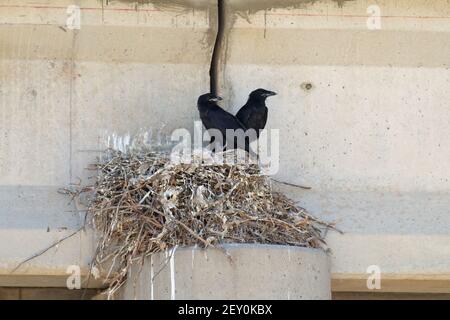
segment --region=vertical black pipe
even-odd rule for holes
[[[210,92],[214,94],[218,94],[218,87],[219,83],[218,79],[220,67],[220,58],[223,41],[224,30],[225,26],[225,13],[224,0],[217,0],[217,8],[218,12],[217,19],[218,22],[217,27],[217,33],[213,51],[210,69]]]

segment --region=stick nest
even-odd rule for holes
[[[101,265],[107,261],[112,264],[107,273],[108,290],[109,296],[120,288],[126,279],[128,271],[135,260],[178,246],[189,246],[212,247],[227,243],[244,243],[288,245],[315,248],[322,248],[324,231],[331,226],[314,218],[284,195],[272,190],[270,179],[262,174],[258,164],[220,164],[210,161],[195,159],[189,164],[173,164],[166,153],[146,152],[127,154],[118,151],[108,150],[105,157],[95,165],[98,173],[95,184],[90,188],[83,188],[76,196],[89,191],[88,204],[88,212],[93,218],[94,228],[98,231],[100,238],[93,265],[101,269]]]

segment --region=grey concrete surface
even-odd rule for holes
[[[82,232],[27,263],[13,273],[9,274],[18,264],[77,230],[84,222],[83,212],[79,212],[69,198],[58,194],[58,189],[73,183],[89,183],[92,172],[85,170],[107,146],[106,135],[134,134],[142,130],[151,131],[155,140],[159,132],[166,133],[182,126],[191,130],[196,116],[196,96],[209,91],[209,71],[217,24],[217,4],[215,0],[186,1],[106,1],[88,0],[80,2],[80,29],[70,29],[67,24],[68,15],[67,10],[72,1],[0,1],[0,286],[65,286],[66,270],[70,265],[80,265],[83,275],[87,274],[95,245],[90,235]]]
[[[450,123],[449,58],[450,8],[445,0],[379,1],[381,30],[369,30],[367,26],[369,1],[227,0],[225,4],[225,32],[220,54],[218,84],[227,109],[236,112],[251,90],[262,86],[280,93],[268,101],[270,112],[268,128],[280,129],[281,146],[279,180],[313,187],[312,191],[284,190],[320,218],[336,221],[345,234],[329,233],[327,241],[332,250],[331,271],[341,290],[364,289],[369,265],[378,265],[387,280],[402,283],[400,289],[391,283],[381,286],[387,290],[448,292],[450,285],[449,197],[450,189]],[[17,264],[79,228],[83,217],[57,190],[81,179],[86,183],[90,174],[85,169],[107,144],[106,136],[133,134],[142,130],[151,130],[154,137],[180,127],[191,129],[196,116],[195,96],[209,90],[209,71],[217,22],[217,2],[213,1],[83,1],[81,7],[81,29],[70,30],[66,26],[68,1],[0,1],[0,285],[46,286],[45,281],[64,286],[67,265],[81,265],[85,275],[94,244],[89,235],[81,233],[20,268],[13,277],[9,274]],[[344,288],[353,281],[359,282],[356,287]]]
[[[400,282],[403,292],[417,290],[446,290],[450,282],[450,245],[448,200],[450,195],[450,138],[450,92],[447,88],[450,82],[449,43],[446,39],[450,36],[450,8],[447,1],[339,1],[247,1],[229,0],[227,4],[225,39],[221,56],[220,88],[228,110],[235,112],[244,104],[250,91],[262,87],[280,93],[268,100],[269,114],[268,129],[280,129],[280,169],[275,178],[280,181],[312,187],[310,191],[293,188],[282,188],[301,205],[323,219],[335,222],[346,234],[328,233],[327,242],[332,250],[332,272],[340,291],[345,288],[345,281],[352,279],[359,281],[358,290],[366,290],[367,268],[376,264],[381,270],[381,290],[395,290],[391,280]],[[368,29],[369,6],[376,4],[379,9],[381,29]],[[412,280],[434,282],[439,279],[440,284],[430,284],[427,289]]]
[[[180,248],[164,253],[154,255],[146,259],[144,265],[133,268],[120,298],[125,299],[163,300],[178,299],[250,299],[255,300],[278,299],[331,299],[329,259],[327,255],[320,250],[283,246],[257,245],[227,245],[223,247],[225,251],[218,249],[210,249]]]

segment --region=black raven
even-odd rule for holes
[[[203,124],[207,130],[211,129],[215,129],[219,130],[222,135],[223,140],[221,141],[225,144],[227,142],[226,135],[226,129],[237,130],[241,129],[244,133],[246,130],[245,126],[233,115],[229,113],[216,104],[223,98],[213,94],[209,93],[207,94],[201,95],[198,99],[197,105],[200,115]],[[237,145],[236,138],[234,138],[233,143],[235,149]],[[247,142],[244,148],[248,152],[248,146]],[[213,142],[214,138],[210,141]]]
[[[268,115],[268,109],[265,103],[267,97],[276,95],[275,92],[262,89],[258,89],[250,93],[247,103],[239,110],[236,116],[239,121],[248,129],[252,129],[256,130],[257,137],[259,138],[260,130],[264,129],[267,121]]]

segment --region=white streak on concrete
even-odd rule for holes
[[[150,286],[151,300],[154,300],[154,276],[153,263],[153,259],[151,255],[150,257]]]
[[[178,246],[175,246],[172,251],[170,259],[170,265],[171,283],[171,300],[175,300],[175,293],[176,289],[175,278],[175,254],[177,247]]]

